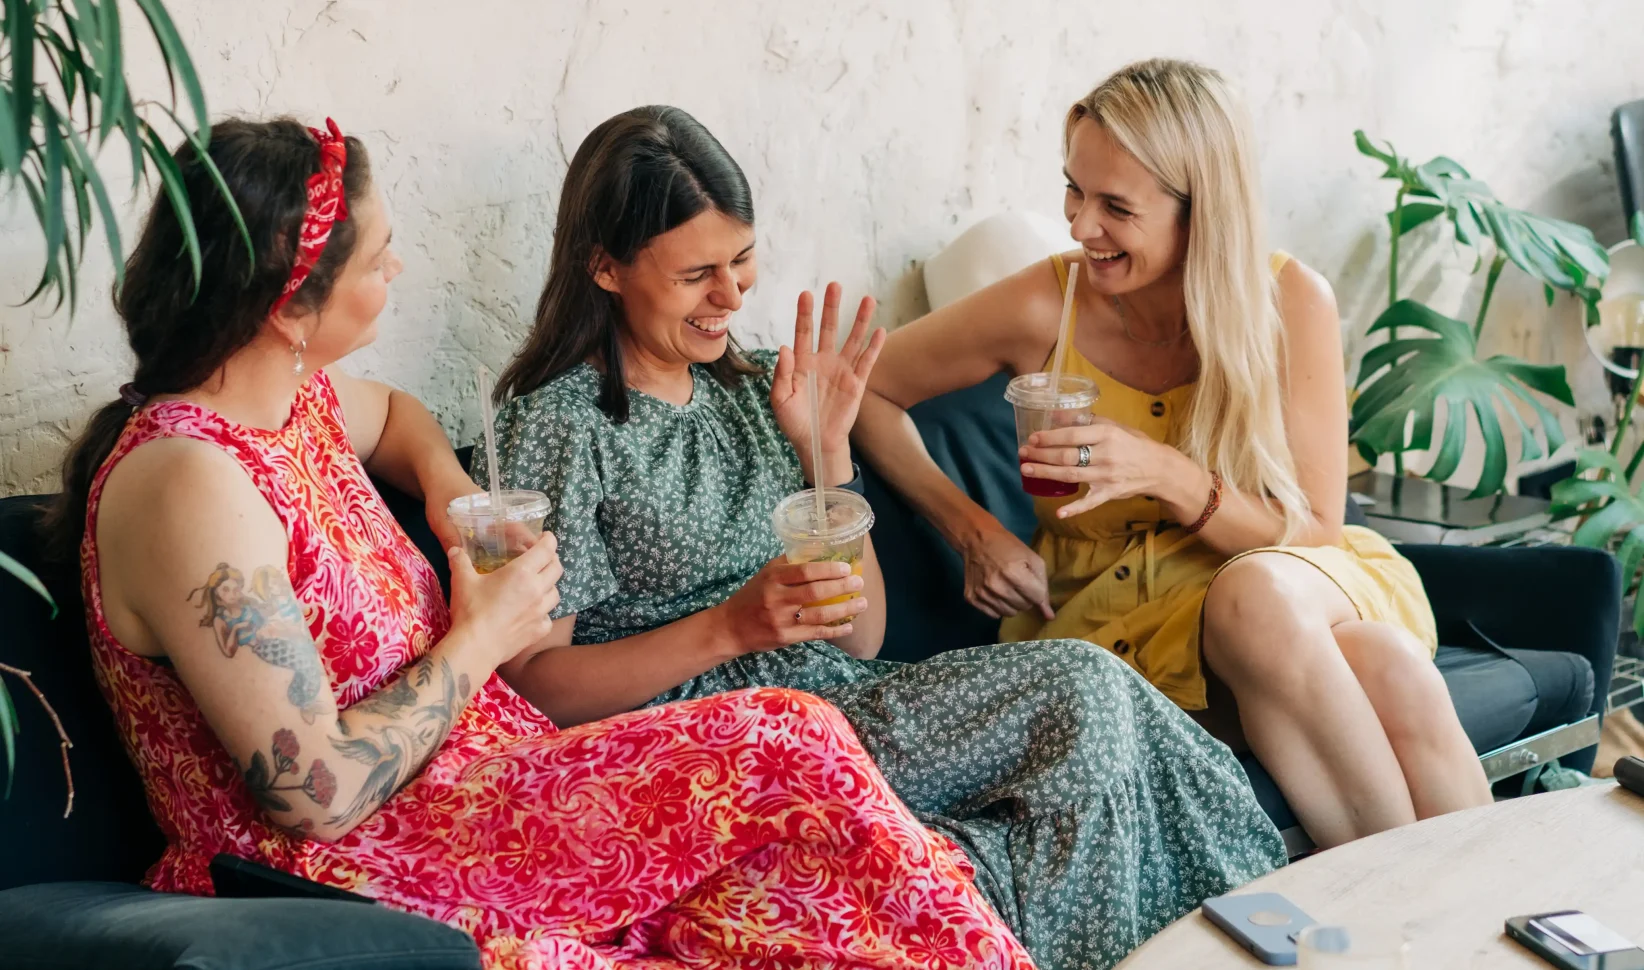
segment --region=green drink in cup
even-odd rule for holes
[[[789,563],[844,562],[850,566],[852,574],[861,576],[867,538],[874,520],[872,509],[866,499],[850,491],[829,488],[822,491],[823,520],[817,521],[816,489],[806,489],[784,498],[773,513],[773,528],[784,546]],[[856,594],[847,594],[807,604],[807,608],[846,602]],[[843,619],[832,625],[849,622]]]
[[[478,493],[457,498],[448,505],[447,514],[462,538],[465,552],[469,555],[476,571],[483,574],[493,572],[525,552],[541,535],[552,504],[543,492],[531,490],[502,490],[496,493],[501,501],[494,505],[492,493]]]

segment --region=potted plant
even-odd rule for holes
[[[43,267],[39,283],[23,302],[55,296],[54,310],[67,303],[72,314],[78,297],[79,273],[94,224],[99,221],[112,258],[117,287],[122,282],[124,261],[116,212],[97,166],[98,155],[119,136],[129,153],[134,192],[153,174],[176,209],[184,230],[186,250],[198,281],[201,256],[183,183],[168,148],[147,115],[157,111],[195,145],[225,196],[227,188],[204,150],[210,133],[206,103],[192,60],[161,0],[0,0],[0,193],[22,192],[28,198],[42,237]],[[162,57],[171,90],[170,102],[135,100],[127,80],[121,18],[129,6],[143,17]],[[27,672],[0,663],[0,744],[6,763],[5,793],[9,795],[17,724],[4,676],[21,679],[56,721],[56,715]],[[49,594],[36,577],[15,560],[0,553],[0,581],[21,581],[51,602]],[[179,87],[193,117],[192,126],[178,116]],[[69,741],[57,723],[67,777]],[[237,209],[232,209],[249,253],[252,244]],[[69,776],[68,807],[72,810],[73,786]]]
[[[1561,290],[1582,301],[1589,325],[1596,322],[1599,292],[1609,271],[1608,255],[1585,227],[1510,208],[1458,163],[1441,155],[1419,166],[1358,130],[1354,135],[1360,152],[1385,164],[1383,177],[1398,184],[1394,204],[1387,216],[1390,229],[1389,304],[1368,330],[1370,334],[1385,333],[1388,339],[1365,353],[1355,383],[1356,396],[1350,414],[1350,439],[1372,466],[1382,454],[1393,454],[1397,473],[1402,474],[1404,453],[1432,449],[1438,401],[1446,402],[1442,439],[1425,477],[1443,483],[1457,472],[1464,450],[1469,412],[1480,431],[1486,452],[1473,497],[1501,492],[1509,461],[1499,413],[1504,410],[1521,428],[1521,460],[1532,460],[1557,450],[1565,442],[1559,423],[1540,398],[1574,404],[1563,366],[1532,364],[1503,353],[1480,359],[1477,346],[1498,281],[1508,261],[1543,284],[1549,307]],[[1474,274],[1489,261],[1484,291],[1475,319],[1469,324],[1397,294],[1400,242],[1409,232],[1442,216],[1455,242],[1474,251]],[[1533,412],[1540,435],[1520,414],[1521,403]]]

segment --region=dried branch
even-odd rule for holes
[[[30,672],[22,670],[4,663],[0,663],[0,673],[11,674],[27,686],[50,717],[60,738],[60,748],[67,791],[67,799],[63,818],[68,818],[72,811],[75,793],[68,753],[72,744],[56,712],[43,693],[33,681]]]

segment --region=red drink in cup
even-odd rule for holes
[[[1089,425],[1092,419],[1091,408],[1099,396],[1094,382],[1088,378],[1067,374],[1060,376],[1059,387],[1052,387],[1052,374],[1040,372],[1017,376],[1009,383],[1005,396],[1014,405],[1018,447],[1025,447],[1032,433],[1063,427]],[[1025,492],[1034,496],[1050,498],[1071,496],[1077,492],[1079,486],[1074,483],[1029,477],[1024,474],[1021,481]]]

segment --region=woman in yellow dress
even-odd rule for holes
[[[871,381],[853,437],[883,473],[966,559],[966,598],[1003,621],[1003,640],[1080,637],[1105,646],[1222,738],[1258,755],[1315,841],[1326,847],[1421,818],[1489,802],[1489,787],[1431,658],[1437,646],[1433,615],[1415,571],[1383,538],[1343,523],[1346,483],[1346,403],[1338,316],[1330,287],[1315,271],[1263,245],[1262,208],[1249,120],[1220,74],[1197,65],[1156,59],[1122,68],[1069,110],[1064,131],[1065,212],[1078,247],[950,304],[890,336]],[[1049,370],[1069,271],[1080,273],[1066,372],[1093,379],[1099,392],[1091,425],[1039,432],[1021,452],[1023,476],[1075,484],[1074,495],[1035,501],[1040,525],[1030,550],[948,480],[928,457],[904,408],[995,375]]]

